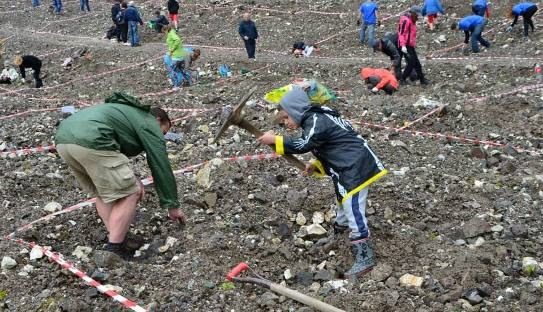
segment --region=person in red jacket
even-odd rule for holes
[[[421,64],[419,60],[415,49],[416,45],[417,28],[416,23],[421,12],[421,10],[417,5],[413,5],[407,14],[403,15],[400,19],[398,29],[398,46],[400,47],[402,55],[404,55],[408,61],[407,65],[403,72],[400,80],[400,84],[407,84],[406,78],[410,77],[413,70],[415,70],[422,86],[430,83],[424,76]]]
[[[390,70],[382,68],[375,69],[371,68],[362,68],[360,73],[361,77],[366,83],[370,84],[371,91],[374,93],[377,93],[381,90],[385,90],[386,94],[391,95],[398,90],[398,82],[394,74]]]

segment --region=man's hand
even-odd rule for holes
[[[186,218],[182,211],[178,208],[174,208],[176,209],[169,209],[168,212],[169,217],[172,221],[181,223],[182,224],[186,224]]]
[[[356,24],[358,26],[360,26],[361,22],[360,19],[357,19]]]
[[[402,53],[407,54],[408,54],[408,52],[406,46],[405,46],[401,47],[401,49]]]
[[[247,41],[248,39],[249,41],[249,37],[248,36],[244,36],[243,39]]]
[[[275,144],[275,138],[276,136],[274,132],[273,131],[269,131],[265,133],[264,133],[261,137],[257,138],[260,143],[266,145],[270,145]]]
[[[306,176],[310,176],[312,175],[318,170],[316,166],[312,164],[306,164],[306,167],[304,171],[302,171],[302,175]]]
[[[372,88],[371,92],[374,93],[378,93],[379,91],[380,90],[376,87]]]

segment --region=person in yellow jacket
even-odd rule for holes
[[[165,25],[162,29],[167,36],[166,41],[168,49],[168,56],[171,60],[169,68],[170,74],[170,78],[172,78],[172,82],[175,90],[177,90],[181,84],[182,80],[182,75],[180,75],[183,69],[181,68],[184,63],[185,51],[184,53],[182,41],[174,28],[170,25]]]

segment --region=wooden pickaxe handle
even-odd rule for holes
[[[249,122],[244,119],[240,119],[242,120],[236,125],[239,127],[247,131],[252,134],[257,138],[258,138],[264,134],[262,131],[254,126]],[[287,160],[290,164],[294,166],[300,170],[303,171],[307,168],[306,167],[304,163],[294,156],[289,154],[285,154],[287,155],[282,155],[283,158]],[[269,145],[274,151],[276,150],[275,145]]]

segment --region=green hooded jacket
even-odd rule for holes
[[[169,52],[173,55],[170,56],[174,59],[178,60],[182,59],[185,55],[183,48],[182,40],[174,29],[173,29],[168,32],[167,36],[167,40],[166,40]]]
[[[178,208],[180,205],[178,200],[176,183],[167,154],[164,136],[159,124],[154,116],[150,114],[150,106],[143,104],[133,97],[122,93],[115,93],[105,100],[106,103],[84,109],[63,121],[58,128],[55,139],[55,144],[74,144],[96,150],[118,151],[130,158],[146,151],[147,161],[152,173],[153,179],[160,201],[161,207],[167,209]]]

